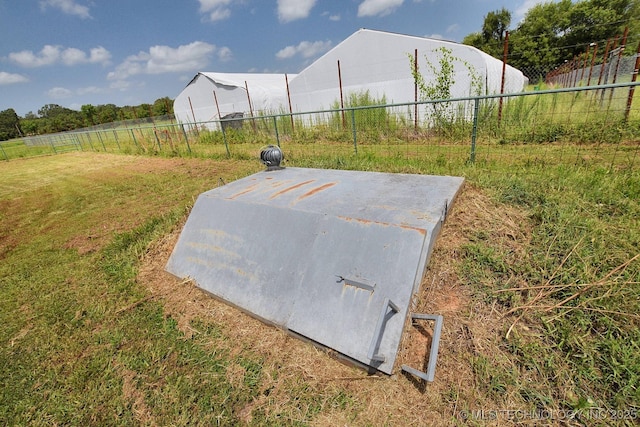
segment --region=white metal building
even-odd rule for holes
[[[481,94],[500,94],[503,65],[501,61],[471,46],[441,40],[366,29],[360,29],[339,44],[296,75],[288,75],[289,95],[287,94],[287,81],[284,74],[250,74],[198,73],[174,101],[174,113],[180,122],[199,122],[217,119],[231,113],[244,113],[246,118],[251,112],[284,113],[289,112],[289,96],[293,112],[302,112],[323,110],[339,104],[341,85],[344,100],[348,99],[349,94],[368,91],[371,98],[379,100],[384,97],[387,103],[402,103],[415,101],[415,86],[412,70],[414,58],[417,50],[418,68],[427,83],[435,77],[426,60],[437,67],[441,53],[438,49],[445,47],[451,51],[455,69],[455,82],[451,88],[452,99],[476,95],[472,92],[470,66],[482,84]],[[505,69],[505,81],[504,94],[522,91],[528,80],[519,70],[507,65]],[[213,92],[217,97],[220,113],[215,103]]]
[[[174,102],[174,113],[178,121],[184,123],[196,123],[214,121],[234,113],[243,113],[248,117],[251,111],[258,112],[268,111],[274,113],[289,112],[288,108],[281,111],[281,106],[287,105],[287,87],[286,78],[291,79],[295,75],[250,73],[229,73],[199,72],[176,98]]]
[[[338,61],[340,61],[340,73],[344,97],[349,93],[367,91],[373,99],[380,99],[384,96],[388,103],[400,103],[415,101],[415,86],[412,74],[413,59],[417,49],[418,69],[428,83],[434,76],[427,64],[425,55],[433,65],[438,66],[439,54],[437,49],[444,47],[452,51],[452,56],[465,62],[474,69],[483,85],[482,93],[491,94],[500,93],[502,66],[501,61],[471,46],[447,41],[365,29],[361,29],[353,34],[301,72],[290,83],[291,98],[294,111],[307,111],[329,108],[340,98],[338,68]],[[455,60],[454,64],[455,70],[455,82],[451,89],[451,97],[456,98],[471,96],[471,78],[468,67],[462,62]],[[505,93],[511,93],[523,90],[527,78],[517,69],[506,66]]]

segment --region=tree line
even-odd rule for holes
[[[640,0],[586,0],[574,2],[570,0],[561,0],[556,2],[550,1],[536,5],[529,10],[521,22],[511,29],[512,13],[505,8],[490,12],[485,16],[481,30],[467,35],[463,40],[464,44],[471,45],[499,59],[503,58],[504,42],[507,30],[509,32],[508,53],[508,63],[519,69],[533,82],[542,79],[547,72],[583,53],[593,43],[600,43],[599,53],[603,54],[605,41],[622,35],[627,27],[630,34],[636,39],[640,32]],[[625,49],[627,55],[635,53],[635,46]],[[622,40],[618,40],[619,46]]]
[[[22,136],[55,133],[119,121],[157,117],[173,114],[173,100],[168,97],[158,98],[152,105],[144,103],[137,106],[129,106],[119,107],[113,104],[99,105],[95,106],[90,104],[82,105],[80,111],[71,109],[55,104],[48,104],[39,109],[37,113],[29,112],[23,117],[18,116],[14,109],[10,108],[0,112],[0,142]]]

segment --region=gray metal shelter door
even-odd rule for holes
[[[202,289],[264,320],[299,334],[357,361],[386,373],[392,372],[412,296],[419,287],[434,240],[448,208],[463,182],[463,178],[295,168],[287,168],[279,171],[261,172],[201,194],[196,202],[167,265],[167,270],[177,276],[193,278]]]

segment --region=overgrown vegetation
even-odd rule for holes
[[[464,75],[464,79],[469,78],[469,92],[466,96],[477,96],[483,94],[484,85],[478,73],[472,65],[466,61],[453,55],[452,50],[445,47],[441,47],[432,51],[433,54],[438,56],[438,65],[434,64],[426,54],[424,58],[428,68],[426,78],[417,66],[416,59],[409,54],[410,68],[415,84],[420,93],[420,101],[436,101],[426,104],[427,115],[419,122],[433,130],[438,134],[451,138],[458,139],[463,135],[468,134],[470,122],[466,117],[473,114],[472,103],[467,101],[453,103],[452,98],[452,89],[456,84],[456,78]],[[456,62],[462,65],[467,72],[456,71]]]
[[[377,143],[383,140],[396,137],[403,124],[397,115],[391,113],[387,108],[387,100],[384,96],[378,99],[371,96],[370,92],[367,90],[348,94],[344,106],[345,110],[341,110],[341,104],[337,101],[330,107],[334,110],[331,114],[327,124],[327,129],[332,131],[325,132],[325,137],[331,138],[335,135],[337,140],[345,142],[353,142],[354,132],[369,143]]]
[[[536,174],[518,178],[513,177],[492,183],[498,200],[523,210],[531,222],[531,239],[525,251],[516,257],[502,243],[489,241],[480,234],[464,248],[463,277],[481,294],[488,292],[489,298],[509,320],[510,325],[505,334],[505,349],[522,369],[533,369],[544,378],[553,394],[543,394],[549,401],[536,401],[536,405],[554,405],[559,400],[572,409],[603,406],[634,408],[640,396],[640,359],[637,355],[640,339],[637,310],[640,297],[638,282],[640,275],[640,235],[637,223],[640,177],[637,172],[622,174],[603,169],[560,167],[543,176]],[[519,371],[507,376],[516,384]],[[563,387],[571,387],[571,393],[565,393]],[[527,325],[537,331],[532,333]]]

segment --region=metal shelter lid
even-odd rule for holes
[[[263,320],[303,336],[359,362],[390,374],[393,369],[398,348],[413,295],[419,288],[433,243],[448,210],[463,182],[463,178],[435,176],[294,168],[258,173],[201,194],[198,198],[168,262],[166,270],[181,278],[192,277],[199,287]]]

